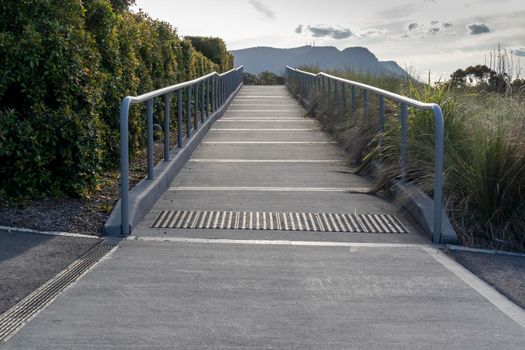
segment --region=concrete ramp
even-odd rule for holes
[[[353,174],[344,154],[292,98],[284,87],[247,87],[243,88],[221,120],[217,121],[183,170],[128,239],[24,327],[0,348],[9,349],[391,349],[521,349],[525,343],[525,312],[439,251],[401,211],[384,199],[364,193],[371,183]],[[377,215],[387,221],[374,221]]]

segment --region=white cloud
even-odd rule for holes
[[[261,15],[262,19],[271,20],[275,20],[276,18],[275,13],[265,4],[258,0],[249,0],[249,2],[256,11]]]

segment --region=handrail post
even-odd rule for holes
[[[186,104],[186,131],[188,140],[191,136],[191,98],[192,92],[191,85],[188,85],[186,91],[186,95],[187,99]]]
[[[383,135],[385,127],[385,110],[384,97],[383,95],[379,95],[379,126],[380,134],[379,141],[379,145],[382,146],[383,142]]]
[[[337,103],[338,97],[338,85],[337,81],[334,81],[334,95],[333,102],[336,103]]]
[[[212,113],[215,112],[216,108],[215,104],[216,100],[215,96],[216,92],[215,84],[216,78],[217,77],[212,77],[211,80],[211,111]]]
[[[400,108],[401,110],[401,132],[400,155],[401,177],[401,181],[404,182],[407,180],[408,150],[408,107],[405,102],[401,102]]]
[[[363,100],[364,116],[366,120],[368,117],[369,104],[368,101],[368,90],[364,89],[363,92]]]
[[[341,93],[342,105],[343,113],[346,109],[346,85],[345,83],[341,83]]]
[[[351,102],[352,112],[355,113],[357,107],[356,104],[356,88],[353,84],[351,87]]]
[[[164,94],[164,161],[169,161],[170,136],[170,98],[171,98],[170,94],[166,94],[165,96]]]
[[[441,243],[442,233],[442,210],[443,174],[444,141],[444,122],[442,110],[439,105],[435,104],[433,108],[435,123],[435,164],[434,187],[434,227],[432,239],[434,243]]]
[[[147,101],[147,176],[148,180],[154,180],[153,170],[154,166],[153,143],[153,98]]]
[[[204,122],[205,114],[204,116],[205,100],[205,85],[203,80],[201,83],[201,112],[200,119],[202,124]]]
[[[205,113],[205,117],[207,118],[209,117],[209,113],[210,93],[210,81],[208,78],[206,81],[206,93],[205,97],[206,99],[205,104],[206,102]]]
[[[182,148],[183,146],[183,131],[182,126],[183,122],[182,113],[183,106],[182,93],[182,89],[178,89],[180,90],[177,90],[177,144],[178,148]]]
[[[197,82],[195,85],[195,90],[194,109],[194,129],[197,130],[199,125],[198,115],[199,111],[199,85]]]
[[[126,236],[130,235],[129,218],[129,142],[128,125],[130,101],[128,96],[121,101],[120,116],[120,155],[121,187],[121,235]]]

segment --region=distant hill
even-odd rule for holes
[[[264,71],[269,71],[283,76],[286,65],[294,67],[305,65],[318,66],[321,70],[332,69],[349,69],[355,71],[377,75],[404,76],[409,74],[394,61],[379,61],[375,55],[367,49],[363,47],[353,47],[347,48],[341,51],[334,47],[328,46],[323,47],[303,46],[303,47],[284,49],[268,47],[256,47],[230,51],[234,56],[235,66],[243,65],[245,72],[253,74],[258,74]]]

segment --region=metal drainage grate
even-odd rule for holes
[[[0,316],[0,343],[4,342],[34,316],[48,305],[68,286],[79,278],[109,252],[117,246],[103,243],[102,243],[95,246],[65,269],[14,306],[10,309]]]
[[[203,229],[231,229],[305,231],[338,232],[389,233],[407,233],[408,231],[398,219],[392,215],[352,214],[317,213],[289,213],[267,212],[213,211],[171,211],[163,210],[158,214],[151,227],[158,228]]]

